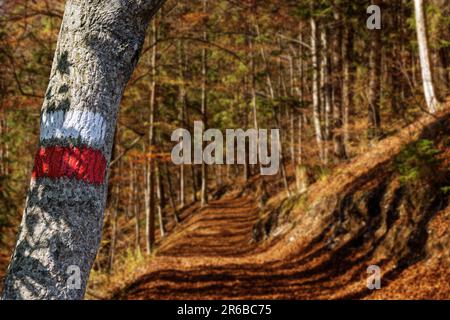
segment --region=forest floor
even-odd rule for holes
[[[143,274],[125,287],[117,290],[111,298],[116,299],[232,299],[331,299],[335,298],[398,299],[418,299],[449,298],[450,289],[448,263],[438,259],[422,261],[397,273],[392,273],[384,279],[382,290],[374,292],[370,291],[366,288],[366,268],[370,263],[363,261],[360,266],[349,261],[337,261],[319,253],[323,249],[318,243],[316,248],[312,247],[292,251],[288,255],[283,244],[268,248],[257,246],[252,240],[252,228],[258,217],[255,201],[250,197],[231,196],[215,201],[185,222],[179,231],[166,239],[157,256],[151,261]],[[445,234],[450,226],[450,212],[437,214],[440,220],[435,222],[432,227]],[[286,254],[292,258],[286,258]]]
[[[234,191],[185,217],[175,231],[162,240],[157,253],[133,280],[117,287],[108,298],[117,299],[352,299],[450,299],[450,260],[448,252],[450,223],[450,207],[447,199],[429,213],[421,210],[404,211],[416,194],[406,194],[392,170],[392,161],[405,145],[422,138],[424,133],[431,132],[447,142],[440,142],[446,162],[450,162],[448,148],[448,130],[450,122],[450,107],[437,118],[426,117],[379,144],[370,152],[339,168],[329,178],[312,185],[308,194],[308,210],[300,199],[291,211],[297,211],[296,217],[290,217],[290,229],[272,233],[270,238],[258,243],[253,240],[254,226],[262,214],[257,204],[256,195],[251,192]],[[367,267],[377,263],[382,269],[382,289],[373,291],[367,288]],[[334,199],[338,196],[347,199],[347,208]]]

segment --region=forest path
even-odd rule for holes
[[[161,246],[158,251],[159,257],[187,257],[191,258],[202,257],[221,257],[240,256],[250,252],[253,248],[252,241],[252,229],[258,218],[258,210],[254,204],[254,201],[249,197],[238,198],[234,197],[228,197],[219,200],[210,202],[207,206],[196,213],[181,225],[181,229],[166,240],[162,242]]]
[[[159,251],[144,270],[144,274],[114,293],[111,298],[116,299],[149,300],[203,300],[214,299],[218,300],[253,299],[334,299],[389,298],[393,299],[418,298],[424,296],[440,298],[447,289],[437,288],[425,280],[420,283],[422,295],[411,292],[411,277],[418,278],[417,271],[425,275],[435,283],[446,283],[447,271],[440,261],[425,262],[408,268],[404,278],[394,271],[384,277],[385,280],[393,280],[400,276],[400,281],[394,284],[393,289],[384,289],[379,297],[366,288],[368,259],[367,252],[362,251],[355,255],[354,251],[343,248],[331,251],[321,242],[298,247],[296,243],[284,238],[267,243],[255,244],[252,240],[253,226],[259,216],[255,200],[248,196],[244,197],[228,197],[212,202],[205,208],[198,211],[177,226],[176,231],[163,240]]]
[[[274,290],[280,281],[284,283],[285,277],[274,276],[274,264],[267,265],[267,271],[263,266],[264,262],[257,258],[257,246],[252,240],[252,229],[258,218],[258,209],[255,200],[249,196],[229,196],[219,200],[210,202],[208,206],[200,210],[185,220],[177,227],[177,231],[163,240],[156,257],[149,264],[145,274],[126,287],[115,293],[114,298],[125,299],[224,299],[284,297],[289,297],[289,290]],[[279,272],[283,271],[280,267]]]
[[[336,272],[353,270],[360,267],[346,265],[345,270],[339,270],[339,261],[322,259],[323,249],[312,247],[295,255],[291,260],[284,255],[277,257],[278,249],[268,250],[261,244],[255,244],[252,240],[253,227],[258,218],[258,209],[255,200],[249,196],[229,196],[215,201],[190,216],[178,226],[176,231],[163,240],[157,254],[145,269],[145,273],[127,286],[114,293],[112,299],[152,299],[159,300],[186,299],[190,300],[219,299],[291,299],[328,298],[336,293]]]

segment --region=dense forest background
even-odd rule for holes
[[[410,0],[372,1],[323,0],[319,1],[229,0],[179,2],[169,0],[151,24],[140,61],[127,88],[121,105],[112,160],[103,240],[94,268],[93,282],[108,283],[131,272],[157,251],[161,239],[174,231],[187,210],[193,211],[238,186],[256,183],[255,196],[263,208],[269,197],[279,192],[288,196],[306,191],[311,184],[325,178],[338,168],[428,112],[424,100],[413,4]],[[64,8],[63,0],[8,0],[0,3],[0,267],[3,275],[13,248],[28,187],[39,134],[39,119]],[[217,165],[174,166],[169,158],[173,144],[169,137],[176,128],[192,129],[195,120],[202,121],[208,128],[281,128],[283,166],[275,178],[255,180],[259,167],[250,165],[237,166]],[[450,7],[447,0],[425,1],[429,47],[436,94],[442,103],[450,93]],[[382,8],[382,30],[369,30],[366,25],[368,7],[373,2]]]

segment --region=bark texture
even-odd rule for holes
[[[65,10],[47,92],[41,112],[43,118],[61,111],[62,116],[87,113],[99,116],[93,118],[86,115],[81,124],[82,128],[70,125],[61,120],[60,133],[41,135],[40,149],[58,147],[76,151],[85,148],[91,148],[101,153],[108,164],[110,160],[118,108],[125,87],[137,62],[144,39],[149,20],[164,2],[163,0],[125,0],[117,1],[95,0],[90,1],[68,0]],[[43,160],[42,171],[32,178],[16,247],[6,276],[3,299],[82,299],[84,294],[91,267],[96,255],[100,241],[107,189],[106,178],[100,183],[90,183],[89,179],[79,179],[86,174],[78,171],[78,164],[83,158],[83,152],[79,157],[53,158],[51,154],[45,156],[49,163],[58,162],[58,176],[50,175]],[[69,174],[61,168],[73,168],[77,174]],[[41,132],[48,127],[48,123],[41,120]],[[106,170],[106,166],[87,169],[92,171]],[[69,130],[80,130],[78,136],[69,134]],[[78,270],[80,279],[76,279]]]

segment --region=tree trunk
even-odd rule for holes
[[[290,130],[290,148],[291,164],[294,169],[296,163],[295,142],[295,127],[296,115],[294,110],[295,109],[291,107],[289,110]],[[290,56],[289,57],[289,64],[290,68],[289,69],[290,81],[291,93],[290,91],[291,98],[294,98],[296,90],[296,83],[294,73],[295,75],[294,68],[294,57]]]
[[[185,117],[187,105],[187,96],[185,84],[185,51],[184,44],[181,40],[178,44],[179,46],[178,50],[179,52],[179,76],[180,80],[179,93],[179,119],[181,127],[185,128],[186,124],[185,121],[186,121]],[[181,207],[185,207],[185,168],[184,164],[180,164],[180,203]]]
[[[131,161],[131,169],[130,167],[131,175],[131,193],[130,197],[132,201],[133,209],[133,213],[135,220],[135,254],[140,256],[141,252],[141,247],[140,243],[141,243],[140,220],[140,210],[139,193],[138,184],[139,182],[137,178],[137,169],[135,169],[133,161]]]
[[[165,207],[165,196],[163,182],[162,180],[160,167],[158,161],[155,161],[155,172],[157,189],[158,205],[158,214],[159,222],[160,234],[162,238],[166,235],[165,223],[164,218],[164,213],[163,211]]]
[[[323,98],[322,102],[323,108],[322,108],[324,115],[324,128],[323,137],[325,142],[324,151],[324,160],[326,164],[328,161],[328,142],[331,138],[330,121],[331,123],[332,114],[331,95],[330,78],[331,74],[330,69],[330,63],[328,45],[328,30],[324,27],[321,33],[322,57],[321,71],[322,87],[322,94]]]
[[[248,74],[246,74],[243,78],[243,84],[242,88],[243,88],[242,94],[245,106],[242,111],[241,120],[242,118],[243,127],[247,129],[249,128],[249,120],[248,111],[251,107],[249,103],[247,92],[249,91],[248,85]],[[249,163],[249,145],[247,139],[245,142],[245,159],[243,167],[243,174],[245,183],[247,183],[248,182],[251,175],[251,169]]]
[[[354,86],[354,78],[355,71],[353,65],[353,32],[348,25],[345,29],[344,37],[344,41],[342,41],[342,70],[343,74],[342,85],[342,96],[343,118],[343,130],[344,148],[349,145],[350,135],[349,129],[350,115],[352,107],[353,94]]]
[[[251,101],[253,121],[253,128],[259,133],[258,111],[256,85],[257,85],[256,78],[256,63],[255,58],[253,41],[252,37],[248,37],[248,47],[250,58],[249,56],[250,64],[250,81]],[[250,152],[250,148],[248,148],[246,153]],[[261,171],[261,163],[259,166],[259,171]],[[257,143],[259,146],[259,139]],[[264,180],[264,177],[261,178]]]
[[[145,197],[145,236],[146,252],[148,256],[153,252],[155,241],[155,199],[154,176],[154,160],[150,158],[148,162],[145,166],[145,176],[146,180]]]
[[[178,224],[180,221],[178,216],[178,212],[174,197],[174,191],[173,189],[171,177],[167,163],[168,162],[164,162],[163,164],[164,174],[166,178],[167,182],[169,198],[170,205],[172,209],[175,223]]]
[[[152,78],[150,88],[150,101],[148,139],[148,147],[149,153],[146,171],[146,192],[145,196],[146,200],[145,204],[146,206],[146,250],[147,255],[149,255],[153,252],[155,241],[155,193],[154,187],[155,181],[154,174],[154,164],[153,149],[155,142],[155,130],[154,126],[156,103],[156,77],[157,73],[156,70],[157,48],[157,27],[154,19],[152,22],[152,43],[154,43],[150,60],[150,72]]]
[[[201,109],[203,125],[204,130],[207,130],[207,86],[208,56],[208,52],[206,48],[202,48],[202,86]],[[207,183],[208,179],[207,174],[207,167],[206,163],[202,160],[201,171],[201,206],[205,206],[208,202],[208,187]],[[203,37],[203,41],[208,42],[207,28],[206,19],[204,25]],[[207,0],[203,0],[203,14],[207,15]]]
[[[108,270],[109,274],[113,273],[115,258],[116,246],[117,242],[118,230],[117,223],[118,225],[118,215],[119,195],[120,197],[119,189],[119,185],[117,182],[114,187],[115,191],[113,193],[113,204],[112,204],[110,221],[111,225],[111,235],[109,257]],[[119,166],[120,168],[120,161]],[[120,169],[119,174],[120,176]]]
[[[192,202],[195,203],[198,201],[197,193],[198,193],[197,175],[196,174],[195,166],[192,165],[191,168],[191,175],[193,192],[192,193]]]
[[[118,108],[125,87],[138,60],[149,20],[164,1],[124,1],[117,2],[68,0],[65,11],[47,93],[42,110],[40,148],[36,155],[34,169],[17,243],[6,277],[3,295],[3,299],[83,299],[91,267],[100,243],[107,188],[106,169],[110,160]]]
[[[319,79],[319,74],[318,51],[318,44],[317,27],[315,18],[310,18],[311,30],[311,45],[312,67],[312,88],[313,110],[313,120],[316,138],[317,143],[319,152],[319,157],[322,162],[324,161],[323,142],[323,138],[321,125],[320,118],[320,102]]]
[[[371,44],[369,62],[369,79],[368,112],[368,138],[371,139],[379,137],[381,128],[380,106],[381,100],[381,69],[382,57],[381,30],[376,29],[370,30],[371,36]],[[376,5],[380,5],[381,0],[373,0],[372,3]]]
[[[347,152],[344,138],[344,134],[342,131],[344,123],[344,116],[342,99],[343,85],[341,74],[342,72],[342,54],[341,50],[342,42],[342,29],[340,25],[342,22],[342,17],[340,12],[340,8],[335,8],[334,19],[337,26],[334,31],[333,56],[333,73],[332,88],[333,110],[333,132],[334,152],[336,160],[342,160],[347,158]]]
[[[433,81],[431,65],[429,56],[428,43],[426,21],[426,17],[425,17],[423,0],[414,0],[415,11],[416,27],[419,49],[419,56],[420,60],[422,77],[425,99],[430,113],[435,113],[438,107],[438,102],[435,93]]]
[[[298,64],[298,75],[299,81],[298,92],[301,111],[298,115],[298,156],[297,163],[302,166],[303,162],[303,127],[304,105],[304,63],[303,44],[302,23],[299,26],[299,42],[298,57],[299,55]]]

